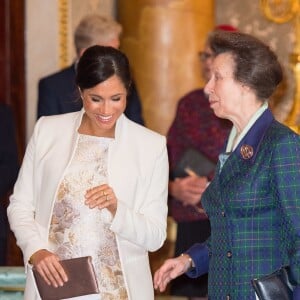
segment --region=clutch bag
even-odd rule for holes
[[[82,257],[64,260],[61,260],[60,262],[66,273],[68,277],[68,282],[64,283],[63,287],[55,287],[51,285],[48,285],[35,268],[32,269],[38,291],[42,300],[58,300],[62,299],[99,293],[99,291],[96,277],[92,262],[92,258],[89,256],[85,256],[87,257]]]
[[[270,274],[251,281],[253,287],[257,295],[260,300],[271,300],[276,299],[285,300],[289,300],[293,299],[293,290],[296,286],[296,282],[292,279],[291,272],[289,266],[285,266],[281,268]]]
[[[173,176],[174,178],[179,177],[185,177],[189,175],[189,171],[193,171],[196,175],[201,176],[207,176],[212,173],[215,169],[216,164],[200,152],[192,148],[188,148],[183,154],[173,171]]]

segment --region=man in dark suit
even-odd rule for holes
[[[0,201],[1,199],[0,208],[0,265],[5,265],[6,263],[7,242],[8,230],[8,225],[6,213],[6,198],[7,194],[12,187],[16,179],[18,171],[18,154],[16,141],[15,136],[15,129],[13,117],[12,113],[9,107],[4,104],[0,104],[0,172]]]
[[[42,116],[60,114],[77,111],[81,109],[82,105],[77,92],[75,82],[75,66],[74,64],[59,72],[55,73],[40,80],[39,85],[38,93],[39,97],[38,102],[38,118]]]
[[[74,64],[58,72],[41,79],[38,86],[38,118],[42,116],[67,113],[80,110],[82,106],[78,90],[75,83],[76,66],[77,60]],[[97,15],[88,15],[80,22],[75,31],[74,40],[78,59],[82,55],[86,48],[94,45],[111,46],[115,48],[119,48],[120,42],[119,38],[122,31],[121,25],[115,21],[106,17]],[[127,100],[127,105],[125,113],[128,118],[140,124],[144,125],[141,104],[138,93],[134,84],[133,84]]]

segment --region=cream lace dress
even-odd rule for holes
[[[57,254],[62,259],[91,255],[97,277],[100,295],[77,297],[77,299],[123,300],[128,299],[123,277],[119,256],[115,235],[109,228],[111,221],[107,217],[109,213],[106,209],[100,210],[97,208],[91,209],[84,204],[86,191],[91,188],[107,182],[107,160],[109,143],[113,140],[110,138],[98,137],[80,134],[76,150],[73,158],[66,171],[63,179],[60,185],[54,206],[49,235],[49,239],[51,250]]]

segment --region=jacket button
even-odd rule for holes
[[[221,213],[222,217],[225,217],[225,212],[223,210]]]
[[[230,258],[232,257],[232,252],[230,251],[227,252],[227,257]]]
[[[227,295],[226,298],[226,300],[230,300],[230,295]]]

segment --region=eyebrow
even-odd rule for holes
[[[103,98],[101,95],[91,93],[87,95],[91,96],[89,97]],[[120,96],[126,94],[124,93],[120,93],[122,92],[115,94],[114,94],[109,97],[111,97]]]
[[[198,56],[199,56],[201,60],[205,60],[214,56],[214,54],[207,51],[200,51],[199,53],[198,51]]]

